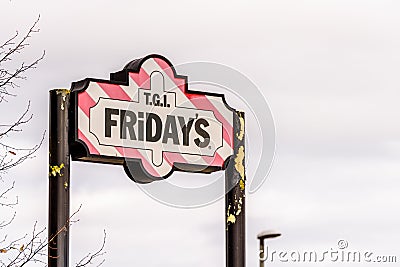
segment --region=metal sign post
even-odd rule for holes
[[[236,111],[226,103],[224,95],[220,94],[189,90],[188,85],[188,76],[178,75],[171,62],[162,56],[154,54],[129,62],[122,71],[110,74],[110,80],[104,80],[89,78],[73,83],[71,90],[54,90],[50,91],[49,217],[49,242],[48,267],[68,267],[69,263],[70,177],[70,155],[72,160],[122,165],[129,178],[138,183],[151,183],[167,178],[175,171],[210,173],[216,171],[225,170],[226,214],[226,267],[245,267],[245,198],[244,113]]]
[[[225,183],[226,191],[225,200],[226,222],[226,267],[244,267],[246,264],[246,253],[245,249],[246,245],[245,230],[245,134],[244,129],[245,125],[244,114],[243,112],[235,112],[233,123],[234,133],[235,131],[233,142],[233,155],[225,171]]]
[[[70,195],[69,185],[70,183],[70,158],[68,140],[69,127],[68,122],[69,90],[63,89],[50,90],[49,137],[49,163],[50,167],[49,174],[49,207],[48,230],[48,267],[69,267],[69,229]]]

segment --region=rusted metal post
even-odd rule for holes
[[[70,182],[70,158],[68,142],[68,119],[69,97],[69,90],[65,89],[50,90],[49,132],[49,207],[48,230],[48,236],[49,240],[48,247],[48,267],[69,267],[69,234],[70,192],[69,188]]]
[[[236,112],[234,116],[233,125],[234,138],[233,139],[233,147],[234,153],[225,171],[225,184],[226,192],[225,201],[226,223],[226,267],[245,267],[246,263],[246,252],[245,248],[246,244],[245,227],[245,133],[244,129],[245,127],[244,112]]]

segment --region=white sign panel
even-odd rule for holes
[[[87,79],[72,84],[71,110],[74,114],[71,126],[73,141],[71,152],[73,159],[116,164],[124,164],[129,176],[137,182],[147,182],[168,177],[174,170],[204,172],[208,172],[223,169],[228,158],[232,155],[233,131],[233,110],[226,104],[222,95],[193,91],[189,91],[186,76],[177,75],[171,63],[163,57],[158,55],[152,55],[133,61],[126,66],[124,70],[113,74],[111,81],[91,79]]]

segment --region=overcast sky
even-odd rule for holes
[[[269,243],[270,249],[289,251],[294,250],[313,250],[322,252],[336,247],[339,239],[347,240],[351,250],[371,251],[384,255],[400,255],[398,248],[400,238],[398,209],[400,204],[400,104],[399,80],[400,62],[400,3],[392,0],[358,0],[188,1],[45,1],[1,0],[0,41],[9,37],[17,30],[25,32],[40,14],[40,32],[32,37],[30,46],[19,59],[29,61],[35,59],[46,49],[46,57],[15,92],[19,96],[1,104],[1,120],[15,119],[31,99],[34,118],[22,134],[10,138],[9,142],[20,145],[35,145],[48,127],[48,90],[56,88],[69,88],[72,82],[88,77],[108,79],[110,72],[119,71],[128,61],[153,53],[162,54],[174,64],[201,61],[216,62],[236,69],[251,79],[265,96],[274,116],[276,131],[276,155],[270,174],[260,190],[247,196],[247,266],[257,266],[257,233],[270,228],[280,230],[284,236]],[[72,211],[83,204],[79,214],[80,222],[71,227],[71,262],[75,263],[88,251],[96,249],[101,244],[103,229],[108,233],[104,266],[224,266],[224,201],[220,200],[210,205],[195,209],[179,209],[162,204],[147,196],[124,173],[122,167],[74,162],[71,168],[71,187]],[[19,195],[18,216],[10,230],[11,235],[28,232],[36,219],[43,228],[47,223],[47,154],[47,140],[35,158],[8,173],[2,186],[13,180],[16,184],[15,194]],[[256,138],[248,141],[249,157],[254,157],[260,144]],[[171,178],[181,182],[186,174],[175,174]],[[289,263],[274,263],[270,266],[289,266]],[[312,266],[325,266],[330,263],[323,262]],[[295,266],[310,266],[296,262]]]

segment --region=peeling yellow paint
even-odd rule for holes
[[[240,126],[240,130],[238,134],[237,132],[237,137],[239,140],[243,140],[245,128],[245,123],[244,118],[239,115]]]
[[[70,94],[70,90],[68,89],[56,89],[56,92],[57,94],[61,94],[65,96],[65,95],[69,95]]]
[[[227,223],[233,223],[233,225],[236,221],[236,219],[235,215],[231,214],[230,214],[227,219]]]
[[[236,212],[236,216],[238,216],[241,212],[242,211],[241,208],[241,204],[240,206],[239,204],[238,209]]]
[[[63,95],[62,96],[62,98],[63,102],[65,102],[66,100],[66,96],[70,94],[70,90],[66,89],[56,89],[56,93],[59,94]],[[64,103],[63,104],[62,102],[61,104],[61,110],[64,110],[65,108],[65,107]]]
[[[243,191],[244,189],[245,191],[245,184],[243,179],[242,178],[239,182],[240,189]]]
[[[244,167],[243,163],[244,159],[244,147],[242,146],[240,146],[238,150],[238,152],[235,158],[235,167],[236,169],[239,173],[242,179],[244,179]]]
[[[64,185],[65,190],[68,186],[68,184],[65,180]]]
[[[61,177],[62,176],[61,171],[64,167],[65,167],[63,163],[61,163],[60,166],[54,165],[56,166],[51,166],[51,165],[49,166],[50,168],[49,176],[53,176],[55,177],[58,173]]]

